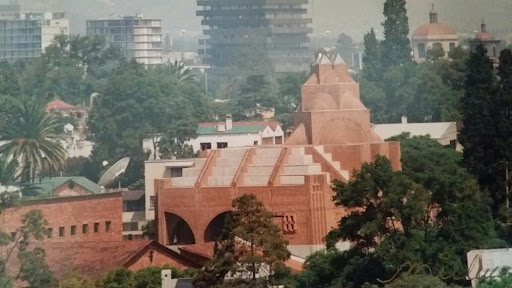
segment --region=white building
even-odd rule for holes
[[[411,137],[414,136],[429,136],[444,146],[450,146],[458,151],[462,151],[462,147],[457,138],[458,132],[456,122],[445,122],[423,123],[407,123],[407,117],[402,117],[402,123],[392,124],[377,124],[373,125],[372,129],[380,138],[385,139],[405,133],[409,133]]]
[[[498,277],[502,269],[512,267],[512,249],[504,248],[506,249],[494,249],[472,250],[467,253],[468,279],[472,281],[472,286],[475,288],[480,278],[494,278]]]
[[[230,147],[238,147],[260,145],[284,144],[284,131],[278,122],[272,121],[259,121],[237,122],[233,122],[232,116],[228,115],[225,122],[210,122],[200,123],[197,132],[197,138],[189,141],[189,145],[193,146],[194,151],[203,151],[209,149],[220,149]]]
[[[46,12],[48,13],[44,13],[44,19],[41,26],[41,46],[44,53],[45,48],[49,46],[55,38],[56,36],[61,35],[65,35],[69,36],[70,23],[69,19],[65,18],[64,13],[50,13]]]
[[[459,44],[458,40],[458,36],[455,30],[451,26],[438,22],[438,13],[433,6],[429,14],[430,21],[416,29],[412,36],[412,48],[415,61],[419,63],[425,61],[427,57],[427,51],[433,49],[442,49],[445,53],[445,58],[449,52],[456,48]]]
[[[104,38],[107,43],[111,43],[120,46],[126,58],[134,58],[137,62],[148,65],[162,64],[162,35],[161,20],[144,18],[142,14],[134,16],[125,16],[113,18],[88,20],[86,26],[88,36],[99,36]]]

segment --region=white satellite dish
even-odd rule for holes
[[[103,174],[98,183],[99,186],[106,186],[116,180],[121,174],[125,172],[131,158],[127,157],[120,160],[113,165]]]

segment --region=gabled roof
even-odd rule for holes
[[[188,266],[186,261],[177,253],[154,241],[149,240],[133,241],[86,242],[49,242],[36,244],[45,249],[46,257],[46,262],[57,279],[61,279],[72,269],[76,269],[80,274],[90,278],[94,278],[108,271],[118,267],[129,267],[149,249],[156,250],[181,263],[185,266]]]
[[[373,126],[373,131],[379,136],[383,139],[387,139],[391,137],[399,135],[403,133],[410,133],[411,136],[424,136],[429,135],[433,139],[439,139],[443,137],[447,130],[451,125],[455,125],[455,122],[438,122],[436,123],[415,123],[381,124],[377,124]]]
[[[57,109],[75,108],[74,106],[70,104],[59,99],[57,99],[50,102],[46,105],[46,110],[47,112],[52,110],[54,109],[59,110]]]
[[[216,129],[218,122],[204,122],[199,124],[196,132],[198,135],[207,134],[232,134],[255,133],[260,132],[264,130],[268,125],[274,132],[280,124],[276,121],[246,121],[244,122],[233,122],[233,126],[232,129],[221,132],[218,132]]]
[[[77,185],[81,186],[87,190],[92,194],[96,194],[100,193],[100,186],[97,184],[84,177],[52,177],[48,178],[44,178],[35,180],[34,186],[39,189],[39,193],[51,196],[53,191],[57,188],[66,183],[71,181]]]

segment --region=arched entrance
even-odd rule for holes
[[[205,231],[204,236],[204,241],[207,242],[212,242],[217,240],[221,237],[224,226],[226,219],[227,216],[232,213],[231,211],[227,211],[222,213],[218,215],[213,219],[211,221],[208,225]]]
[[[165,217],[167,232],[167,236],[166,245],[178,245],[195,244],[195,239],[192,230],[188,224],[184,219],[177,215],[172,213],[165,213]]]

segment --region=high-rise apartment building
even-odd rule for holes
[[[236,1],[216,0],[197,0],[197,4],[200,9],[196,14],[203,17],[201,24],[208,27],[203,31],[206,38],[198,52],[204,55],[206,50],[205,62],[219,68],[229,65],[238,48],[246,46],[250,48],[253,44],[261,44],[266,50],[267,55],[273,60],[276,72],[309,71],[313,55],[309,50],[309,39],[308,34],[312,32],[311,24],[313,19],[307,17],[307,10],[308,0],[240,0]]]
[[[115,18],[90,20],[87,21],[87,36],[100,36],[104,38],[107,43],[114,44],[120,46],[126,58],[134,58],[138,62],[147,65],[162,64],[162,31],[160,19],[148,19],[139,14],[135,16],[127,16]]]
[[[0,6],[0,60],[6,60],[10,62],[14,62],[18,60],[24,60],[39,57],[46,47],[50,45],[54,38],[58,35],[69,35],[69,19],[65,18],[65,12],[50,12],[20,13],[19,6],[13,5]]]

